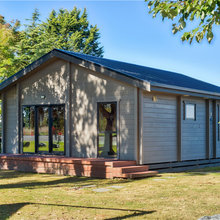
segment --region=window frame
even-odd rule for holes
[[[21,117],[22,126],[21,127],[21,145],[22,153],[25,154],[35,154],[54,155],[66,155],[66,113],[65,104],[39,104],[37,105],[22,105],[21,108],[22,109],[21,112],[22,112]],[[52,108],[58,106],[62,106],[64,109],[64,150],[63,152],[59,152],[53,151],[52,145],[51,144],[52,140],[52,136],[51,127],[53,121],[52,114]],[[35,136],[35,152],[23,152],[23,137],[24,133],[23,128],[24,121],[23,114],[23,109],[26,107],[33,107],[34,109],[34,114],[35,122],[34,126]],[[48,107],[48,117],[49,123],[48,121],[49,131],[49,151],[38,151],[38,147],[37,147],[39,142],[38,131],[38,108],[41,107]]]
[[[197,112],[196,103],[183,101],[183,119],[186,120],[196,121],[197,117],[197,113],[196,115]],[[187,105],[194,106],[194,117],[193,118],[191,117],[187,117]]]
[[[116,139],[117,149],[116,158],[118,158],[119,153],[118,132],[118,102],[116,101],[101,101],[97,102],[97,157],[100,157],[99,152],[99,134],[101,133],[105,133],[105,131],[99,131],[99,105],[102,104],[115,104],[116,106],[116,130],[111,132],[112,134],[116,134]]]

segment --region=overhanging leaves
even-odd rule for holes
[[[198,18],[199,24],[195,28],[190,31],[184,33],[181,37],[182,41],[188,41],[191,43],[195,37],[197,42],[201,42],[205,35],[209,43],[211,42],[214,36],[213,33],[213,25],[220,25],[220,0],[200,0],[178,1],[171,1],[167,0],[163,1],[156,0],[150,1],[152,0],[144,0],[148,3],[149,11],[155,18],[158,14],[162,15],[162,19],[168,18],[167,19],[175,20],[172,30],[173,34],[182,31],[186,28],[188,22],[194,21],[193,20]]]

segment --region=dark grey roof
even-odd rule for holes
[[[53,57],[57,57],[61,58],[66,59],[66,57],[71,58],[76,58],[82,61],[86,61],[113,71],[119,74],[141,82],[150,82],[151,85],[166,88],[171,88],[199,93],[220,96],[220,87],[213,85],[209,83],[186,76],[182,74],[161,70],[147,67],[109,59],[102,58],[84,54],[68,51],[57,49],[55,49],[50,52],[37,60],[25,68],[9,78],[0,84],[0,91],[16,81],[26,75],[34,69]]]
[[[170,85],[180,87],[192,89],[197,90],[205,91],[209,92],[220,93],[220,87],[214,85],[206,82],[189,77],[185,75],[173,72],[152,68],[147,67],[114,60],[96,57],[88,55],[73,52],[61,50],[59,50],[72,56],[73,56],[77,57],[81,59],[89,61],[102,66],[118,72],[128,76],[130,76],[140,80],[147,81],[151,83],[157,83],[166,85]]]

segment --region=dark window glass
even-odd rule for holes
[[[53,152],[64,152],[64,107],[62,106],[55,106],[57,107],[52,107],[52,144]]]
[[[35,151],[35,111],[34,107],[24,107],[23,110],[23,152],[26,153],[34,153]]]
[[[64,131],[65,125],[64,126],[65,120],[65,107],[62,105],[53,105],[49,106],[27,106],[23,107],[22,111],[23,119],[23,153],[45,153],[64,154],[64,149],[65,147],[64,140],[65,135]]]
[[[115,103],[99,103],[98,106],[98,152],[99,156],[104,157],[113,157],[117,156],[117,131],[116,127],[117,123],[117,104]]]
[[[116,132],[116,105],[115,103],[103,104],[100,103],[99,106],[99,131],[102,132],[108,132],[106,131],[112,132]]]

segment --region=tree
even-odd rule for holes
[[[79,52],[96,56],[103,56],[103,47],[101,47],[99,41],[98,41],[100,37],[99,30],[95,24],[95,26],[89,25],[88,16],[85,8],[82,13],[75,6],[72,11],[61,9],[57,12],[53,10],[50,14],[48,19],[44,22],[39,21],[40,15],[37,9],[33,12],[31,20],[29,20],[30,24],[26,25],[25,30],[21,32],[21,40],[17,45],[16,52],[17,56],[16,58],[18,63],[22,63],[23,67],[29,64],[46,53],[50,51],[55,48]]]
[[[24,30],[20,32],[20,40],[16,45],[14,49],[16,55],[15,59],[17,63],[19,63],[22,68],[23,68],[48,52],[54,48],[52,47],[51,46],[51,38],[46,38],[45,36],[46,34],[43,28],[39,18],[40,14],[36,8],[35,10],[32,14],[32,18],[26,20],[30,22],[29,23],[24,25],[25,29]]]
[[[20,25],[19,21],[17,21],[9,23],[5,21],[4,17],[0,15],[0,81],[2,81],[11,75],[18,69],[20,69],[20,65],[19,64],[15,62],[15,58],[14,47],[19,40],[19,34],[18,29]]]
[[[165,1],[153,0],[154,1],[148,0],[144,0],[147,2],[150,9],[149,13],[152,13],[154,18],[158,14],[162,15],[162,19],[167,18],[173,20],[177,20],[177,22],[173,24],[172,32],[175,34],[185,29],[188,22],[192,23],[196,17],[199,23],[195,22],[195,27],[191,30],[184,33],[181,37],[182,41],[188,41],[192,44],[194,37],[199,44],[205,36],[210,44],[213,38],[213,26],[220,24],[220,0],[192,0],[186,1],[182,0],[178,1],[163,0]]]
[[[99,46],[98,40],[100,37],[99,30],[96,25],[89,25],[88,16],[85,8],[81,15],[81,10],[78,10],[75,6],[74,9],[71,11],[60,9],[58,13],[53,10],[50,15],[46,22],[42,23],[48,38],[50,35],[53,43],[55,38],[55,43],[57,48],[79,52],[96,56],[103,56],[103,48]]]

